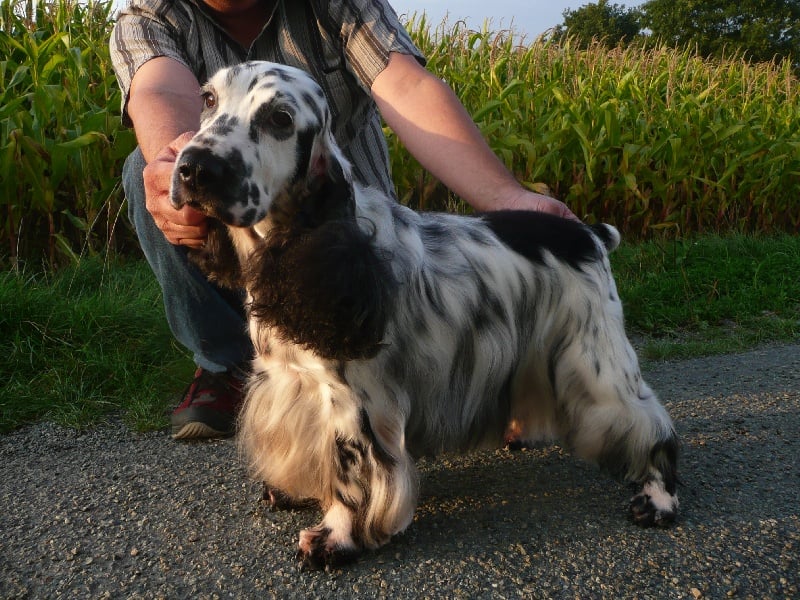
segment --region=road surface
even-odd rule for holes
[[[271,512],[259,501],[260,487],[248,479],[232,440],[177,444],[164,432],[135,434],[117,422],[83,433],[42,423],[0,437],[0,598],[581,598],[800,598],[800,345],[765,347],[744,354],[652,364],[645,372],[675,420],[682,439],[680,499],[682,512],[676,525],[666,530],[642,530],[625,519],[630,489],[554,447],[515,452],[501,450],[423,462],[420,506],[409,530],[378,551],[366,553],[356,564],[331,572],[299,572],[294,559],[298,530],[317,521],[316,511]]]

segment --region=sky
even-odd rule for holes
[[[426,12],[430,25],[438,25],[447,14],[450,23],[463,19],[471,29],[480,29],[486,19],[491,19],[491,30],[497,30],[512,27],[518,33],[523,34],[531,40],[549,29],[563,23],[563,10],[575,10],[587,4],[596,3],[596,0],[407,0],[388,0],[399,15]],[[616,4],[629,8],[641,5],[646,0],[613,0],[612,4]],[[116,6],[123,6],[126,0],[115,0]]]
[[[512,27],[517,32],[532,40],[552,27],[563,23],[563,10],[575,10],[587,4],[596,2],[592,0],[414,0],[389,0],[398,14],[418,12],[425,12],[431,25],[439,24],[445,15],[449,15],[449,22],[464,19],[470,28],[479,29],[486,19],[491,19],[491,29],[495,30]],[[615,0],[611,3],[631,8],[642,4],[644,0]]]

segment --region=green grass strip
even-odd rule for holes
[[[9,272],[0,275],[0,351],[4,358],[0,373],[4,385],[0,394],[0,431],[7,431],[27,422],[45,419],[76,427],[91,426],[110,414],[120,414],[136,429],[151,429],[165,424],[164,412],[190,378],[192,364],[175,345],[165,320],[159,288],[145,263],[136,260],[107,265],[99,259],[90,259],[52,275],[22,275]]]
[[[137,259],[106,263],[96,257],[54,274],[0,274],[0,352],[3,356],[0,401],[0,431],[5,432],[41,418],[79,428],[88,427],[116,414],[138,431],[166,427],[168,410],[189,380],[193,367],[187,354],[174,343],[164,317],[160,291],[147,265]],[[800,236],[753,237],[737,236],[705,236],[689,240],[623,244],[612,256],[612,263],[625,308],[628,329],[644,359],[663,359],[742,350],[759,344],[800,339]]]
[[[629,328],[642,337],[643,354],[646,358],[665,359],[737,351],[772,341],[795,340],[800,333],[800,237],[785,235],[762,237],[732,235],[724,237],[705,236],[687,240],[653,241],[633,246],[623,245],[611,257]]]

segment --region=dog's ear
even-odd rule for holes
[[[303,212],[312,219],[311,226],[316,226],[331,220],[355,217],[355,201],[350,166],[328,134],[315,136],[307,173],[307,187],[308,195]]]
[[[251,312],[260,322],[277,328],[283,338],[312,350],[327,359],[348,360],[374,356],[380,349],[391,313],[396,284],[386,258],[379,255],[374,246],[371,235],[360,230],[354,220],[340,219],[327,222],[310,231],[299,233],[279,244],[268,244],[259,249],[247,267],[252,299]]]
[[[203,249],[189,249],[187,253],[190,262],[196,265],[210,280],[225,288],[232,290],[239,290],[242,286],[242,271],[238,256],[235,249],[227,228],[221,221],[213,218],[208,218],[208,235]]]

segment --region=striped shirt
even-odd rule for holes
[[[310,73],[325,91],[332,112],[335,138],[352,164],[354,177],[363,184],[377,187],[393,196],[395,192],[390,175],[388,152],[379,114],[370,94],[372,83],[388,62],[390,52],[410,54],[424,65],[424,59],[386,0],[278,0],[273,14],[249,49],[244,48],[223,30],[203,8],[202,0],[131,0],[118,17],[110,42],[112,60],[123,97],[123,121],[128,127],[132,125],[126,109],[131,82],[138,69],[150,59],[161,56],[170,57],[187,66],[202,84],[219,69],[247,60],[266,60],[298,67]]]

